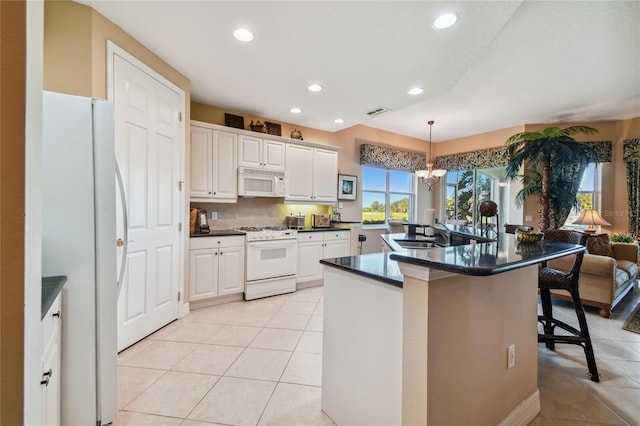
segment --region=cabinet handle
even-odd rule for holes
[[[50,378],[52,375],[52,369],[49,369],[47,372],[43,373],[43,379],[40,384],[43,385],[48,386],[50,379]]]
[[[53,317],[61,318],[61,311],[57,310],[59,311],[53,313],[52,316]]]

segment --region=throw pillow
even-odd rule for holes
[[[593,236],[588,239],[586,244],[587,252],[590,254],[613,257],[613,252],[609,236],[608,234],[600,234],[602,235]]]

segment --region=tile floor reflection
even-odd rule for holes
[[[114,425],[176,425],[191,426],[217,424],[236,425],[332,425],[332,421],[320,410],[321,384],[323,287],[313,287],[289,294],[246,302],[236,302],[195,310],[185,318],[174,322],[119,354],[118,386],[119,416]],[[541,396],[541,412],[531,425],[576,425],[581,424],[640,425],[640,335],[621,330],[622,322],[640,301],[640,289],[636,288],[613,312],[610,319],[599,318],[596,310],[588,309],[587,316],[601,378],[600,384],[588,381],[586,363],[580,347],[558,345],[555,352],[547,350],[541,343],[538,348],[539,373],[538,384]],[[553,303],[557,316],[572,322],[575,316],[569,304]]]

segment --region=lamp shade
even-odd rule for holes
[[[598,211],[594,209],[590,209],[588,210],[584,210],[578,219],[573,222],[573,224],[578,224],[591,226],[598,225],[610,225],[610,223],[606,222],[600,215]]]

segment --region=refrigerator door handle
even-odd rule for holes
[[[117,161],[116,163],[115,172],[120,194],[121,202],[123,226],[124,238],[118,240],[118,245],[122,245],[123,249],[122,252],[120,269],[116,285],[117,291],[117,295],[119,296],[123,281],[128,251],[128,216],[124,186],[120,170]]]

